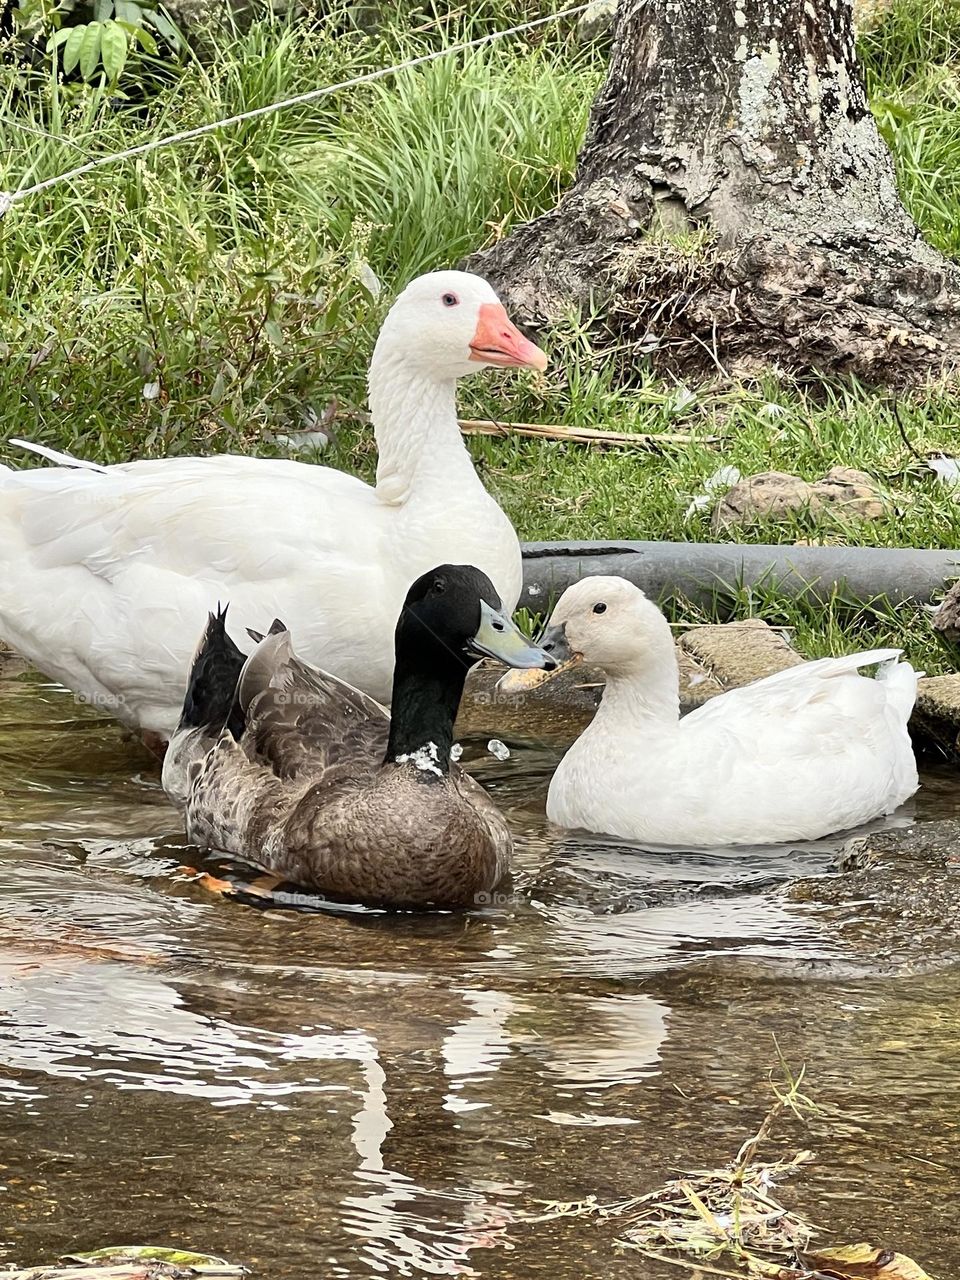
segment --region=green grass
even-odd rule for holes
[[[0,409],[4,430],[106,461],[200,450],[271,451],[264,433],[298,427],[311,407],[363,404],[366,361],[388,298],[417,272],[448,264],[554,204],[571,177],[591,98],[604,72],[601,52],[578,47],[566,26],[449,59],[132,162],[114,165],[28,201],[0,220]],[[545,376],[490,375],[465,384],[461,406],[469,416],[688,434],[689,445],[660,452],[585,449],[537,440],[474,438],[470,445],[486,480],[527,538],[713,539],[708,513],[684,517],[690,499],[719,465],[734,464],[744,473],[780,468],[814,480],[836,465],[856,466],[875,477],[889,497],[889,513],[872,523],[803,517],[748,528],[743,539],[953,547],[960,545],[960,503],[904,447],[889,398],[852,385],[801,389],[774,382],[731,388],[681,388],[645,374],[628,390],[614,381],[609,356],[593,351],[585,324],[573,319],[546,340],[553,362]],[[0,191],[59,172],[83,159],[266,103],[547,11],[545,3],[515,7],[494,0],[448,16],[430,11],[403,27],[368,36],[336,18],[312,26],[268,19],[221,37],[210,61],[134,63],[118,94],[62,83],[53,74],[6,75],[0,86]],[[903,198],[933,244],[960,256],[960,7],[950,0],[906,0],[861,45],[876,116],[894,152]],[[755,596],[737,599],[737,609],[791,627],[805,652],[836,652],[862,644],[901,642],[931,672],[944,664],[921,611],[858,608],[840,600],[821,610]],[[901,413],[914,449],[960,452],[960,395],[933,390],[902,403]],[[369,477],[375,464],[369,433],[344,428],[325,460]],[[364,286],[366,265],[384,282],[384,295],[375,301]],[[69,138],[51,141],[16,126]]]

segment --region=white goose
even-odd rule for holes
[[[647,844],[697,848],[821,838],[892,812],[916,791],[919,779],[907,726],[916,695],[918,673],[891,648],[808,662],[718,696],[680,719],[678,670],[671,630],[659,609],[637,587],[621,578],[596,576],[581,580],[561,595],[540,645],[566,668],[581,658],[605,671],[607,683],[597,715],[560,762],[548,788],[547,817],[560,826],[611,834]],[[501,688],[519,690],[552,677],[539,672],[511,672],[501,680]],[[858,668],[882,663],[876,680],[859,676]]]
[[[509,614],[521,588],[520,548],[511,523],[481,484],[459,431],[455,400],[456,380],[487,365],[545,368],[546,356],[514,327],[489,284],[474,275],[449,271],[421,276],[404,289],[384,321],[369,369],[369,396],[379,456],[376,487],[336,470],[290,461],[231,456],[169,458],[103,467],[27,445],[64,466],[20,471],[0,466],[0,636],[43,672],[152,738],[167,739],[176,725],[198,630],[218,601],[229,601],[231,626],[237,637],[277,615],[291,627],[304,657],[381,700],[389,699],[395,622],[410,582],[439,562],[473,563],[491,578]]]

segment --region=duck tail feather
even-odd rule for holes
[[[286,632],[290,629],[280,620],[275,618],[272,623],[266,635],[271,636]],[[247,627],[246,630],[248,635],[256,644],[260,644],[265,638],[265,633],[259,631],[253,628]]]
[[[280,671],[289,664],[293,656],[289,631],[284,630],[277,632],[272,631],[263,638],[245,663],[237,685],[237,701],[244,715],[255,697],[271,686]]]
[[[181,715],[180,728],[205,728],[212,732],[220,732],[229,717],[237,685],[246,657],[232,639],[225,628],[228,605],[221,606],[218,602],[216,611],[209,614],[207,623],[193,660]]]

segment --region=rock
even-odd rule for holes
[[[886,509],[883,498],[870,475],[852,468],[835,467],[820,480],[812,484],[796,476],[776,471],[764,472],[745,478],[730,488],[714,509],[711,524],[715,533],[733,526],[745,526],[759,520],[806,512],[816,514],[828,507],[837,507],[841,514],[864,519],[875,519],[883,515]]]
[[[835,467],[830,470],[825,477],[812,485],[813,502],[810,506],[815,509],[830,504],[840,504],[845,512],[864,519],[875,519],[884,516],[886,504],[872,477],[866,473],[853,468]]]
[[[895,5],[895,0],[854,0],[853,7],[853,16],[855,27],[858,32],[870,30],[879,25]]]
[[[612,35],[618,8],[617,0],[594,0],[580,17],[577,23],[577,35],[580,42],[586,44]]]
[[[953,644],[960,644],[960,581],[950,587],[932,621],[933,628],[947,642]]]
[[[731,487],[715,507],[711,521],[712,528],[716,533],[732,525],[747,525],[760,518],[781,516],[809,508],[811,485],[798,477],[773,470],[747,477]]]
[[[677,644],[676,652],[680,679],[680,696],[682,711],[692,710],[724,690],[716,674],[700,661],[694,653],[684,648],[681,639]]]
[[[739,622],[696,627],[684,633],[679,640],[679,648],[712,673],[720,689],[738,687],[803,662],[804,658],[793,648],[780,632],[758,618]]]
[[[960,756],[960,674],[948,674],[940,676],[921,679],[911,727],[920,736],[937,746],[950,759],[956,761]]]

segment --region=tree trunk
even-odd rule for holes
[[[497,283],[513,310],[529,323],[542,324],[594,299],[619,340],[629,337],[634,351],[680,371],[712,369],[739,376],[773,366],[796,374],[850,372],[872,381],[910,383],[960,363],[960,270],[924,242],[898,197],[891,158],[872,117],[857,70],[850,0],[623,0],[607,78],[594,104],[575,183],[556,210],[524,226],[468,263]]]

